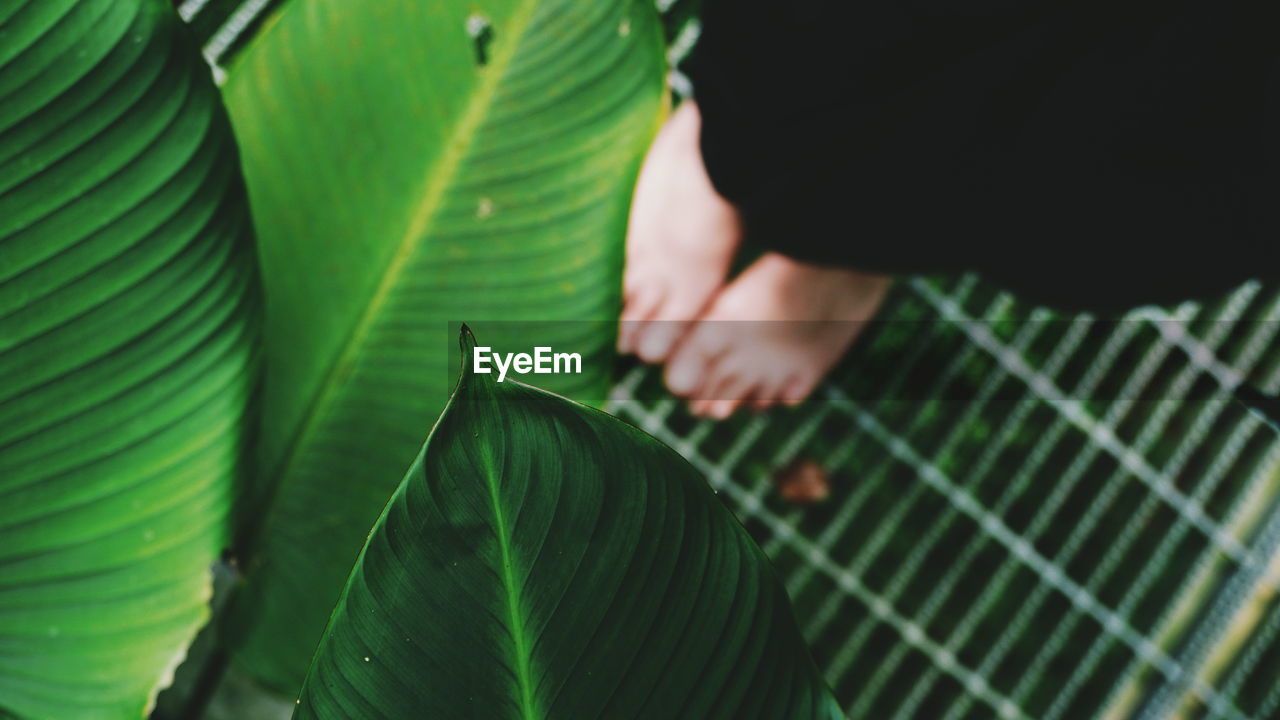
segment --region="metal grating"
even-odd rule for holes
[[[973,719],[1204,718],[1274,720],[1280,713],[1280,434],[1234,399],[1231,390],[1245,382],[1272,394],[1280,390],[1280,295],[1251,283],[1213,306],[1184,305],[1169,313],[1146,308],[1113,325],[1021,307],[1016,300],[968,277],[947,282],[913,279],[898,284],[880,322],[810,402],[798,409],[716,423],[694,420],[662,388],[657,371],[636,366],[624,375],[609,409],[671,445],[700,469],[775,562],[820,666],[851,717]],[[198,36],[215,75],[281,0],[181,0],[175,4]],[[790,506],[771,489],[774,472],[800,456],[818,461],[833,475],[829,499],[807,507]],[[668,12],[674,66],[696,41],[698,26],[691,12]],[[676,71],[671,81],[678,94],[688,94],[687,81]],[[659,1],[660,8],[690,8],[689,0]]]
[[[900,283],[884,318],[816,397],[800,408],[718,424],[693,420],[663,391],[656,371],[636,366],[624,378],[609,409],[668,443],[701,469],[779,568],[816,658],[851,717],[883,718],[1275,718],[1280,710],[1280,608],[1273,598],[1280,583],[1280,434],[1233,397],[1232,389],[1248,379],[1275,390],[1278,296],[1250,283],[1213,308],[1186,305],[1169,314],[1145,308],[1114,324],[1026,308],[968,276],[949,286],[919,278]],[[817,460],[833,474],[831,498],[803,509],[789,505],[772,490],[772,474],[799,456]]]

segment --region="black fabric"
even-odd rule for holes
[[[1280,272],[1277,161],[1280,126],[1280,63],[1276,3],[1229,0],[840,0],[705,0],[702,37],[687,67],[703,119],[701,146],[715,188],[742,210],[748,240],[802,260],[893,273],[976,270],[1029,299],[1064,308],[1115,312],[1130,306],[1208,297],[1252,277],[1273,278]]]

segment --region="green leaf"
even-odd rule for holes
[[[528,322],[542,344],[583,355],[583,375],[561,375],[556,391],[604,398],[613,337],[604,321],[616,320],[625,219],[634,175],[663,110],[662,34],[651,2],[636,0],[383,0],[308,0],[287,3],[229,71],[228,101],[241,147],[260,241],[267,297],[268,354],[262,472],[278,493],[248,568],[249,580],[233,600],[229,616],[238,665],[279,692],[296,693],[326,620],[365,536],[449,395],[450,322],[466,318]],[[499,348],[515,341],[497,332],[490,339]]]
[[[474,717],[479,718],[833,718],[841,715],[806,650],[784,590],[762,553],[688,462],[652,438],[607,414],[523,384],[465,370],[461,382],[419,455],[369,535],[314,658],[294,718]],[[475,341],[464,331],[464,358]]]
[[[185,653],[186,646],[207,615],[211,565],[231,540],[233,503],[242,489],[257,354],[259,297],[249,216],[231,130],[208,70],[165,0],[0,0],[0,716],[59,718],[139,718]]]

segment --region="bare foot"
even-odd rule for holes
[[[762,410],[776,403],[796,404],[804,399],[847,350],[869,319],[874,315],[890,284],[890,278],[845,269],[831,268],[799,262],[773,252],[761,257],[718,294],[693,328],[681,339],[666,366],[666,382],[672,392],[690,399],[693,413],[724,419],[745,403]]]
[[[737,210],[714,190],[702,161],[699,142],[701,118],[693,101],[686,101],[673,113],[650,148],[636,186],[628,230],[624,284],[624,301],[618,343],[619,352],[633,352],[648,363],[665,361],[680,334],[725,283],[728,270],[741,239],[741,225]]]

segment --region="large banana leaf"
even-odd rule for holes
[[[361,543],[448,396],[451,319],[530,320],[540,344],[583,354],[584,374],[563,376],[557,391],[603,394],[611,338],[601,323],[551,322],[612,319],[617,311],[623,234],[632,178],[660,116],[663,93],[660,31],[651,2],[621,0],[309,0],[287,3],[229,72],[227,98],[242,150],[260,243],[267,298],[267,370],[262,474],[278,490],[243,586],[230,607],[229,625],[238,665],[280,692],[294,694]]]
[[[464,370],[458,389],[372,531],[321,641],[295,711],[295,718],[597,718],[785,718],[795,720],[841,717],[803,643],[785,592],[757,546],[683,457],[639,431],[604,413],[529,386]],[[464,332],[464,358],[475,342]]]
[[[37,718],[138,718],[181,658],[207,611],[211,564],[231,540],[232,510],[246,468],[249,403],[256,381],[258,289],[248,212],[231,132],[209,73],[166,0],[0,0],[0,715]]]

